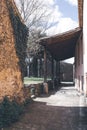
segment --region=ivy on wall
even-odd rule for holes
[[[15,40],[15,45],[16,53],[19,59],[19,63],[18,63],[20,67],[22,75],[22,79],[24,77],[26,69],[25,59],[26,55],[27,42],[28,38],[28,29],[25,24],[21,21],[19,16],[17,16],[19,15],[15,13],[13,9],[10,5],[8,1],[7,4],[7,6],[9,6],[8,10],[9,8],[10,17],[13,29]]]

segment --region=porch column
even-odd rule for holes
[[[60,61],[58,61],[58,83],[59,85],[61,81],[60,80]]]
[[[40,58],[40,77],[42,77],[42,58]]]
[[[46,84],[47,80],[47,50],[45,46],[44,48],[44,81]]]
[[[52,72],[51,70],[51,77],[53,85],[53,89],[55,89],[54,80],[54,60],[52,56],[52,61],[51,66],[52,64],[51,68]]]
[[[40,67],[40,59],[38,58],[37,62],[38,60],[38,68],[37,66],[38,70],[38,77],[40,77],[40,70],[41,72]]]
[[[56,80],[58,77],[58,62],[56,60]]]
[[[60,83],[60,62],[58,61],[56,61],[56,73],[57,85],[61,84]]]
[[[52,56],[52,61],[51,66],[52,64],[51,68],[52,72],[51,70],[51,78],[53,82],[54,76],[54,60]]]

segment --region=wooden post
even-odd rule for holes
[[[44,48],[44,91],[47,95],[48,93],[48,89],[47,76],[47,51],[45,46]]]
[[[47,82],[47,51],[45,46],[44,49],[44,82]]]
[[[56,72],[55,76],[56,74],[56,80],[58,77],[58,65],[56,60]]]
[[[37,69],[38,67],[38,77],[40,77],[40,59],[37,60],[38,62],[37,66],[38,65]]]
[[[61,81],[60,74],[60,60],[58,63],[58,82],[60,85],[60,79]]]
[[[56,75],[57,83],[60,84],[60,61],[56,61]]]
[[[42,58],[40,58],[40,77],[42,77]]]
[[[51,68],[52,66],[51,71],[52,69],[51,74],[51,78],[53,82],[54,76],[54,61],[52,56],[52,62],[51,66],[52,64]]]
[[[52,56],[52,69],[51,67],[52,70],[51,77],[53,85],[53,89],[55,89],[54,80],[54,60]]]

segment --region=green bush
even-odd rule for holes
[[[19,119],[19,115],[23,112],[23,108],[21,104],[20,106],[16,101],[11,101],[13,102],[9,101],[10,100],[6,97],[4,97],[4,99],[2,103],[0,105],[0,128],[2,128],[8,126],[12,123],[17,121]]]

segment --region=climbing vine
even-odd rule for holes
[[[8,1],[7,2],[7,6],[9,6],[8,10],[9,8],[10,17],[13,29],[15,39],[15,43],[16,53],[19,59],[19,63],[18,63],[20,67],[22,75],[22,77],[24,77],[26,68],[24,67],[26,67],[25,63],[26,51],[27,45],[28,33],[28,29],[25,24],[24,24],[22,20],[21,21],[19,15],[15,13],[12,7],[12,5],[11,7]]]

